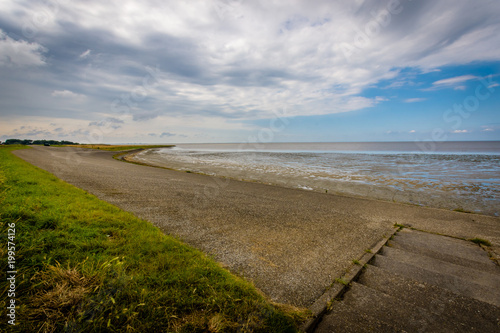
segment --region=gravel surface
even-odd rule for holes
[[[76,148],[34,147],[30,149],[15,151],[16,155],[64,180],[93,194],[100,198],[151,222],[162,230],[205,252],[233,272],[251,281],[273,301],[306,307],[313,303],[336,278],[352,265],[352,260],[360,258],[366,250],[391,231],[395,223],[406,224],[429,231],[465,238],[481,237],[489,240],[497,247],[500,243],[500,218],[412,206],[386,202],[346,197],[267,185],[219,178],[128,163],[112,159],[114,152]]]

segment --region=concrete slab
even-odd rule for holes
[[[455,320],[460,317],[461,323],[467,327],[472,328],[479,332],[495,332],[500,326],[500,308],[484,302],[479,301],[475,299],[459,295],[448,290],[434,285],[401,276],[375,266],[370,265],[362,275],[358,282],[368,287],[400,299],[410,304],[427,309],[435,314],[440,316],[445,320]]]
[[[413,253],[390,247],[385,247],[382,252],[383,256],[388,258],[394,260],[437,273],[453,276],[464,279],[469,279],[473,278],[474,283],[480,285],[494,289],[497,289],[500,285],[500,274],[495,274],[468,267],[466,259],[459,264],[452,263],[445,261]]]
[[[427,332],[429,327],[433,327],[433,332],[458,332],[460,327],[457,323],[450,321],[443,321],[440,316],[429,311],[425,308],[408,303],[400,299],[386,294],[358,283],[354,282],[350,290],[345,296],[343,303],[356,310],[357,313],[362,313],[370,316],[384,323],[388,323],[397,329],[409,332]],[[329,321],[331,314],[324,317],[324,319],[319,328]],[[338,319],[333,317],[332,320],[335,321]]]
[[[377,255],[373,263],[372,264],[378,267],[406,277],[411,278],[431,284],[436,285],[440,287],[462,295],[476,299],[496,306],[500,306],[500,293],[494,289],[484,286],[480,284],[476,284],[473,280],[460,277],[427,270],[426,269],[392,259],[385,256]]]
[[[500,266],[496,265],[489,257],[487,252],[481,249],[478,245],[471,242],[433,234],[409,229],[403,229],[395,236],[394,241],[390,242],[394,248],[399,248],[411,252],[435,258],[440,260],[457,263],[465,265],[469,263],[471,267],[475,266],[479,269],[481,269],[495,273],[500,275]]]

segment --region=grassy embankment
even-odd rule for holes
[[[202,253],[163,233],[149,223],[130,214],[58,179],[54,176],[25,162],[10,153],[15,147],[0,147],[0,211],[2,243],[0,249],[3,270],[7,272],[7,227],[15,222],[16,298],[16,326],[11,331],[34,332],[156,332],[191,332],[264,331],[281,332],[296,331],[295,321],[302,319],[303,312],[270,303],[249,283],[231,274]],[[7,327],[6,306],[10,299],[7,295],[10,284],[3,278],[0,282],[0,326]]]

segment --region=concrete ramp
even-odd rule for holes
[[[490,259],[487,251],[472,242],[408,229],[403,229],[390,240],[365,268],[357,281],[350,284],[349,288],[342,298],[334,301],[329,312],[325,315],[317,327],[315,332],[500,332],[500,267]]]

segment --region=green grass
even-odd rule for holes
[[[149,223],[130,214],[58,179],[54,176],[27,163],[11,154],[14,147],[0,147],[0,219],[2,243],[0,249],[4,271],[7,271],[7,227],[15,222],[16,294],[16,326],[11,331],[28,332],[228,332],[236,331],[273,332],[296,332],[298,323],[304,319],[304,311],[288,306],[272,303],[257,291],[253,285],[233,275],[201,252],[184,244],[175,238],[165,235]],[[7,320],[6,314],[8,283],[4,277],[0,282],[0,315],[3,327]]]
[[[470,241],[476,244],[480,245],[491,246],[491,242],[487,240],[479,238],[472,238],[474,239],[470,239]]]
[[[455,208],[457,209],[453,209],[453,211],[458,212],[470,214],[473,214],[474,212],[466,210],[465,210],[462,208]]]
[[[335,282],[343,285],[348,285],[348,283],[345,279],[341,278],[337,278],[336,277]]]

